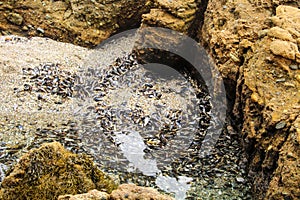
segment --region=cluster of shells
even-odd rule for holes
[[[82,142],[82,150],[93,157],[102,169],[108,172],[117,174],[121,182],[132,182],[140,185],[156,187],[155,176],[147,176],[133,166],[124,156],[120,148],[121,144],[116,135],[128,135],[133,131],[137,131],[142,136],[143,142],[147,147],[144,151],[146,159],[155,159],[159,169],[164,176],[175,177],[185,176],[193,178],[191,191],[187,198],[192,199],[200,195],[198,191],[200,186],[202,191],[206,191],[214,177],[224,186],[227,180],[228,191],[221,188],[213,188],[209,189],[213,195],[215,190],[223,190],[230,193],[232,187],[239,187],[236,177],[244,181],[243,176],[244,171],[240,171],[244,164],[245,160],[241,159],[242,151],[236,141],[236,136],[230,136],[222,134],[217,145],[221,148],[214,151],[210,157],[200,158],[199,151],[210,121],[210,98],[205,89],[198,85],[196,81],[192,80],[187,76],[173,78],[155,77],[154,73],[146,70],[136,62],[135,54],[128,54],[123,57],[119,58],[107,68],[90,68],[78,74],[79,78],[75,85],[74,97],[83,100],[78,113],[81,118],[79,134]],[[249,188],[245,187],[235,196],[244,195]],[[224,172],[225,178],[220,178]]]
[[[200,87],[194,92],[196,84],[188,86],[188,81],[183,78],[179,81],[173,81],[177,86],[164,85],[167,81],[172,82],[171,80],[156,79],[152,77],[150,72],[141,71],[134,54],[130,54],[118,59],[105,71],[97,72],[97,68],[88,70],[90,73],[88,78],[83,78],[82,82],[78,83],[75,88],[77,98],[88,96],[94,100],[94,110],[96,114],[89,115],[89,113],[85,114],[85,121],[91,117],[96,121],[95,126],[98,124],[98,130],[109,138],[112,143],[116,143],[114,137],[115,133],[122,133],[126,134],[126,130],[132,130],[139,131],[143,138],[145,144],[149,147],[148,151],[155,150],[162,150],[161,153],[164,154],[172,148],[176,148],[176,144],[187,142],[192,142],[191,151],[198,151],[199,147],[209,123],[210,118],[209,113],[210,107],[209,96],[203,92]],[[173,142],[173,147],[168,146],[169,141]],[[89,82],[84,82],[85,79],[95,80]],[[178,147],[177,154],[183,150]],[[190,101],[183,101],[188,97]],[[181,139],[173,141],[177,137]],[[154,154],[160,151],[153,151]],[[202,98],[197,98],[202,95]],[[88,110],[85,112],[92,112]],[[94,132],[89,130],[88,132]]]
[[[67,120],[59,125],[49,124],[45,126],[37,127],[26,124],[12,124],[17,134],[33,134],[28,146],[15,146],[1,145],[0,160],[8,166],[19,156],[15,153],[26,147],[27,150],[38,146],[45,142],[58,141],[74,152],[79,153],[83,152],[89,154],[104,171],[117,175],[121,183],[133,182],[139,185],[157,187],[154,176],[147,176],[133,166],[120,149],[121,143],[116,135],[127,135],[134,131],[139,133],[145,146],[143,158],[156,160],[158,169],[163,176],[178,178],[184,176],[194,178],[190,183],[191,187],[186,199],[194,199],[200,196],[211,198],[219,197],[221,190],[226,196],[241,197],[249,192],[249,188],[245,176],[245,160],[234,131],[225,131],[220,137],[215,149],[210,156],[204,158],[199,155],[201,145],[210,121],[210,97],[204,88],[186,75],[179,77],[161,77],[153,72],[147,70],[138,64],[134,54],[128,54],[119,58],[109,66],[104,68],[85,68],[75,74],[63,69],[59,64],[46,63],[36,67],[23,68],[24,82],[22,89],[16,89],[18,93],[37,93],[37,101],[41,100],[47,95],[60,97],[60,103],[69,98],[74,100],[74,115],[71,120]],[[7,167],[1,164],[0,171]],[[236,194],[232,194],[232,190],[237,191]]]
[[[62,69],[62,67],[58,64],[50,63],[46,63],[36,67],[23,68],[23,73],[24,77],[23,77],[26,81],[23,88],[23,91],[32,92],[45,93],[49,93],[53,95],[57,95],[63,98],[72,97],[73,93],[74,80],[75,80],[76,75],[68,71]],[[38,97],[39,100],[43,98],[40,94]]]

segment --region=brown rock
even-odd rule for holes
[[[148,0],[137,1],[119,0],[106,1],[102,0],[97,1],[83,0],[54,1],[50,0],[38,0],[34,1],[28,0],[22,1],[5,1],[0,4],[0,9],[3,13],[10,11],[11,13],[7,15],[0,15],[0,28],[3,34],[9,32],[12,34],[24,36],[40,36],[40,32],[35,29],[39,27],[45,31],[44,36],[57,40],[85,46],[94,46],[98,44],[120,29],[135,27],[139,22],[143,13],[147,13],[150,9],[147,5]],[[30,30],[24,32],[20,27],[22,24],[32,26]]]
[[[297,75],[297,70],[292,71],[288,68],[292,62],[298,62],[297,57],[299,53],[297,45],[299,36],[300,24],[300,1],[290,1],[295,7],[280,5],[288,2],[284,0],[276,1],[221,1],[213,0],[208,3],[202,30],[199,34],[200,39],[208,48],[225,80],[228,92],[232,91],[231,95],[235,97],[235,105],[233,112],[236,118],[241,124],[245,146],[250,158],[249,173],[253,180],[253,193],[255,199],[300,199],[299,190],[296,186],[296,182],[299,182],[300,173],[299,164],[295,164],[299,154],[299,146],[296,141],[300,138],[290,127],[300,127],[295,120],[299,114],[300,86]],[[284,122],[285,126],[278,126],[279,122]],[[276,17],[272,14],[276,8]],[[294,161],[289,152],[293,152]],[[284,82],[276,82],[276,80],[284,80]],[[238,63],[236,58],[242,59]]]
[[[137,186],[133,184],[123,184],[119,186],[117,190],[114,190],[111,194],[110,199],[113,200],[137,200],[141,199],[146,200],[173,200],[175,199],[169,196],[160,194],[158,191],[152,188],[149,188]]]
[[[299,139],[297,142],[297,138],[300,134],[300,118],[298,117],[294,123],[293,127],[291,129],[289,136],[280,151],[280,157],[278,161],[278,167],[275,171],[274,178],[270,181],[269,189],[266,195],[266,199],[299,199],[300,195],[300,190],[299,186],[300,180],[300,176],[299,172],[300,168],[299,163],[300,156]]]
[[[10,200],[17,199],[56,199],[59,195],[66,194],[75,194],[79,192],[86,192],[94,188],[104,191],[111,192],[116,186],[112,179],[99,170],[87,156],[74,154],[64,149],[62,145],[57,142],[45,144],[38,149],[34,149],[20,158],[18,163],[13,170],[2,182],[0,193],[0,199]]]
[[[274,27],[270,29],[269,28],[268,35],[270,37],[275,37],[275,38],[288,41],[295,42],[295,40],[292,36],[289,31],[278,27]]]
[[[299,28],[300,15],[299,11],[300,10],[295,7],[287,6],[283,5],[279,5],[276,9],[276,16],[275,16],[271,18],[273,23],[277,26],[278,26],[284,29],[291,28],[296,29],[294,30],[299,30],[300,26]]]
[[[154,2],[155,8],[151,9],[150,13],[144,14],[143,16],[142,25],[143,27],[148,26],[155,26],[167,28],[181,32],[186,33],[184,34],[190,35],[189,29],[190,29],[193,22],[196,16],[197,7],[195,0],[189,0],[187,1],[183,0],[175,1],[171,1],[155,0]]]
[[[148,25],[149,26],[156,26],[160,27],[169,28],[173,30],[180,31],[187,31],[187,27],[188,28],[185,23],[182,19],[179,19],[168,13],[160,9],[151,9],[150,13],[146,14],[143,15],[143,23]]]
[[[193,0],[189,0],[181,1],[183,0],[177,1],[170,1],[160,0],[156,0],[155,2],[158,6],[167,10],[177,17],[184,19],[186,19],[195,15],[196,13],[196,2]]]
[[[292,59],[290,60],[295,60],[296,56],[297,51],[298,53],[298,48],[296,44],[291,42],[284,41],[278,40],[274,40],[270,45],[270,49],[273,54],[281,56],[285,58]]]
[[[92,190],[87,193],[83,194],[71,195],[63,195],[58,197],[58,200],[108,200],[110,199],[110,195],[108,193],[97,191],[99,190]]]

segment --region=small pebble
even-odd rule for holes
[[[237,182],[241,183],[245,182],[245,179],[241,177],[237,177],[236,180]]]
[[[296,70],[298,69],[298,66],[294,64],[293,64],[289,66],[291,68],[289,69]]]
[[[24,31],[28,31],[30,29],[26,26],[23,26],[22,29]]]
[[[286,122],[282,121],[278,123],[277,123],[275,127],[277,130],[282,129],[286,126]]]
[[[292,152],[288,152],[287,157],[290,158],[295,158],[294,154]]]
[[[43,29],[39,27],[37,29],[38,33],[39,32],[43,34],[44,34],[44,29]]]
[[[277,84],[279,82],[285,82],[287,80],[284,78],[279,78],[281,79],[276,79]]]
[[[44,18],[46,19],[44,20],[49,20],[53,18],[48,14],[46,14]]]

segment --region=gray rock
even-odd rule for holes
[[[286,126],[286,122],[282,121],[278,123],[277,123],[275,127],[277,130],[282,129]]]
[[[236,180],[237,182],[241,183],[245,182],[245,179],[241,177],[237,177]]]
[[[298,66],[294,64],[293,64],[289,66],[291,68],[289,69],[296,70],[298,69]]]

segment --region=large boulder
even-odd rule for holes
[[[59,195],[66,194],[74,194],[88,192],[89,190],[96,189],[109,193],[117,187],[117,186],[111,178],[98,169],[94,163],[85,155],[81,154],[77,155],[70,152],[63,148],[61,144],[57,142],[43,144],[40,148],[31,150],[30,152],[22,156],[11,172],[9,174],[3,181],[1,185],[0,195],[0,199],[10,200],[23,199],[56,199]]]
[[[235,103],[233,111],[235,118],[240,125],[240,131],[244,140],[244,144],[249,154],[249,176],[253,178],[253,191],[255,198],[264,199],[299,199],[300,195],[299,183],[300,179],[300,167],[298,162],[300,154],[299,110],[300,106],[299,57],[299,48],[300,18],[299,1],[231,1],[225,3],[213,0],[209,2],[202,31],[198,36],[203,40],[203,44],[207,46],[225,80],[229,96]]]

